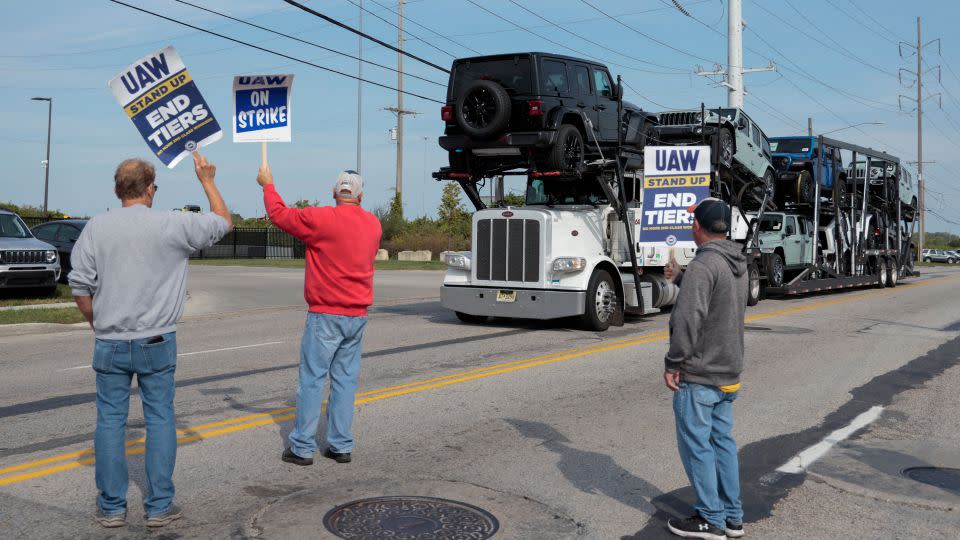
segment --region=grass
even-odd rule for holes
[[[69,324],[81,322],[85,320],[79,310],[75,307],[68,308],[44,308],[12,310],[0,311],[0,325],[27,323],[50,323]]]
[[[304,268],[306,262],[301,259],[290,260],[286,259],[281,260],[263,259],[191,259],[190,265],[221,266],[270,267],[275,268]],[[375,261],[375,270],[446,270],[446,265],[439,261],[427,261],[423,262],[389,260],[385,261]]]
[[[42,292],[36,289],[8,289],[0,290],[0,307],[17,306],[39,304],[47,304],[65,302],[72,302],[72,294],[69,286],[62,284],[58,284],[56,293],[51,295],[43,295]]]

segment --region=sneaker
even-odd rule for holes
[[[348,463],[352,461],[351,453],[348,452],[344,453],[336,452],[330,447],[324,450],[323,456],[333,460],[339,463]]]
[[[726,520],[725,525],[725,533],[727,537],[732,538],[742,538],[745,534],[742,523],[736,524],[730,520]]]
[[[171,507],[163,514],[155,516],[146,516],[146,526],[154,528],[163,527],[182,517],[182,511],[177,505],[171,505]]]
[[[106,528],[117,528],[125,525],[126,516],[126,512],[107,516],[98,508],[95,514],[95,519],[97,523]]]
[[[668,529],[674,534],[678,536],[690,538],[700,538],[710,540],[727,540],[724,530],[718,528],[706,521],[698,514],[686,519],[669,519],[667,523]]]
[[[281,457],[282,461],[293,464],[303,466],[308,466],[313,464],[313,458],[305,458],[301,457],[293,452],[291,448],[287,447],[284,451]]]

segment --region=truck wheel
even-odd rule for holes
[[[797,180],[797,201],[800,203],[814,203],[815,189],[813,177],[809,171],[804,170],[799,173]]]
[[[584,141],[583,136],[575,126],[568,124],[564,124],[558,129],[556,139],[543,165],[549,170],[572,171],[580,171],[584,160]]]
[[[485,322],[489,319],[487,316],[477,315],[468,314],[463,312],[455,311],[456,317],[462,322],[470,324],[480,324]]]
[[[885,288],[888,283],[888,267],[887,262],[885,258],[879,258],[876,263],[877,267],[877,272],[879,281],[877,285],[878,288]]]
[[[837,180],[838,184],[836,193],[838,198],[839,199],[834,201],[835,205],[838,206],[842,205],[846,199],[847,193],[846,184],[846,180],[842,178]]]
[[[733,135],[730,129],[724,128],[719,129],[718,142],[719,159],[721,164],[727,167],[732,167],[734,151],[734,142]]]
[[[888,269],[887,282],[887,286],[892,288],[897,286],[899,278],[899,269],[895,261],[894,262],[892,259],[887,262]]]
[[[750,264],[748,267],[748,287],[747,306],[755,306],[761,299],[761,286],[759,270],[755,264]]]
[[[479,139],[492,139],[507,127],[511,117],[511,99],[506,90],[499,84],[493,81],[484,79],[475,81],[465,88],[456,99],[454,111],[456,122],[468,136]]]
[[[782,257],[779,254],[775,253],[769,257],[769,265],[766,270],[768,287],[780,287],[783,285],[784,277],[784,265]]]
[[[595,271],[591,277],[587,290],[585,311],[581,319],[585,329],[593,331],[604,331],[608,329],[615,310],[620,309],[618,296],[616,292],[613,279],[607,271],[601,269]]]

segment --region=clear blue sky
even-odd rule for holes
[[[223,139],[204,151],[218,166],[218,179],[230,207],[247,217],[262,212],[260,192],[254,181],[259,158],[258,144],[232,144],[230,130],[232,76],[253,73],[295,73],[293,143],[270,145],[270,159],[281,194],[289,201],[301,198],[327,200],[337,171],[356,166],[356,82],[143,14],[104,0],[73,1],[55,0],[40,3],[18,2],[6,4],[0,27],[0,126],[0,155],[5,165],[0,187],[0,200],[41,205],[46,117],[46,104],[28,100],[33,96],[54,97],[50,206],[72,214],[93,214],[118,204],[111,192],[114,165],[128,156],[148,156],[148,149],[107,88],[106,82],[135,60],[168,44],[175,46],[226,131]],[[809,116],[820,133],[860,122],[885,122],[837,132],[834,136],[891,152],[905,160],[916,160],[916,116],[897,111],[897,94],[916,95],[916,89],[901,85],[896,76],[899,67],[916,68],[916,57],[899,58],[897,41],[916,42],[916,16],[922,17],[924,40],[943,37],[941,57],[935,44],[926,49],[927,69],[942,65],[942,85],[932,70],[925,81],[930,94],[942,93],[943,110],[934,98],[926,103],[924,159],[938,162],[926,167],[929,209],[960,223],[960,40],[954,31],[960,8],[953,0],[744,0],[745,65],[761,67],[773,58],[780,72],[747,74],[746,110],[772,136],[802,132]],[[620,25],[580,0],[477,0],[488,12],[466,0],[412,0],[405,3],[407,50],[446,67],[456,57],[509,51],[540,50],[600,58],[636,91],[626,90],[627,99],[651,111],[725,103],[725,91],[692,72],[698,63],[707,69],[726,60],[726,0],[679,0],[693,18],[681,14],[669,0],[588,0],[595,6],[625,24]],[[442,132],[438,104],[407,96],[404,106],[422,114],[406,118],[405,203],[407,215],[434,214],[441,187],[427,176],[446,162],[435,140]],[[394,184],[395,145],[388,139],[394,116],[381,108],[397,105],[395,92],[367,85],[363,91],[363,164],[368,209],[388,203]],[[357,53],[357,37],[276,0],[190,0],[198,4],[332,48]],[[336,69],[356,74],[356,61],[257,30],[170,0],[128,0],[135,5]],[[159,208],[204,202],[188,161],[173,170],[163,169],[159,169]],[[347,0],[305,1],[309,6],[356,27],[359,8]],[[395,44],[397,29],[365,13],[363,29],[385,41]],[[404,83],[407,90],[442,100],[444,87],[408,77]],[[364,6],[386,20],[396,24],[395,0],[364,0]],[[366,42],[364,58],[395,67],[397,54]],[[407,59],[404,67],[411,74],[445,83],[444,73]],[[396,73],[366,64],[364,77],[393,86]],[[960,230],[931,213],[927,230]],[[903,99],[904,109],[913,110],[913,103]]]

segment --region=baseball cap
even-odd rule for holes
[[[729,205],[719,199],[710,197],[712,198],[707,198],[688,208],[688,212],[692,213],[696,219],[705,230],[715,233],[724,233],[730,230],[732,218],[732,211]]]
[[[363,180],[359,173],[353,170],[345,170],[339,174],[334,187],[334,193],[336,198],[347,198],[356,199],[360,197],[363,191]]]

